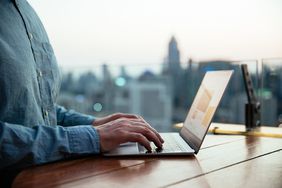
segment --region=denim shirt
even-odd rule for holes
[[[19,168],[63,159],[75,156],[89,154],[97,154],[100,150],[99,136],[94,128],[91,124],[96,119],[92,116],[84,115],[73,111],[69,111],[60,106],[56,105],[56,99],[59,91],[60,83],[60,75],[55,56],[44,27],[37,15],[26,0],[0,0],[0,170],[7,167],[12,168]]]

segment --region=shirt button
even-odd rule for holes
[[[42,71],[41,70],[37,70],[37,75],[38,77],[42,77]]]
[[[30,41],[31,39],[32,41],[33,37],[32,33],[28,33]]]
[[[38,76],[41,77],[42,77],[42,71],[39,70],[38,72]]]
[[[46,109],[44,112],[44,116],[47,117],[48,117],[48,111]]]

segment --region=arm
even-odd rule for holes
[[[57,124],[65,127],[67,126],[84,125],[90,125],[94,123],[95,117],[92,116],[79,113],[73,110],[67,110],[63,107],[58,105],[56,105],[57,119]]]
[[[36,164],[40,164],[54,161],[68,158],[75,156],[89,154],[98,154],[100,151],[99,135],[93,126],[86,125],[86,126],[65,127],[59,126],[35,126],[32,128],[26,127],[21,125],[5,123],[0,121],[0,170],[8,167],[22,168]]]
[[[149,141],[153,141],[157,147],[162,147],[163,140],[157,131],[150,126],[141,116],[130,114],[117,113],[101,118],[94,118],[94,117],[78,113],[74,111],[68,111],[64,108],[57,105],[57,119],[58,124],[65,126],[73,126],[79,124],[83,122],[87,124],[91,124],[96,127],[96,129],[100,136],[100,143],[101,151],[104,152],[109,151],[115,148],[120,144],[128,142],[137,142],[143,145],[146,149],[151,150],[151,147]]]

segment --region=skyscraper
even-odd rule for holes
[[[180,66],[180,55],[179,50],[177,44],[177,42],[174,36],[173,35],[169,43],[168,54],[168,68],[170,73],[175,74],[179,73],[180,69],[181,69]]]
[[[183,82],[182,84],[183,71],[180,65],[180,55],[178,47],[177,42],[174,36],[172,36],[169,43],[168,48],[168,54],[166,62],[164,62],[164,69],[163,71],[164,75],[168,76],[170,80],[172,91],[173,101],[174,107],[179,107],[179,106],[181,102],[181,89]]]

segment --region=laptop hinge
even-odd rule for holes
[[[195,154],[197,154],[200,148],[201,144],[201,140],[194,135],[186,129],[184,128],[182,128],[180,132],[180,135],[193,150],[194,148]]]

